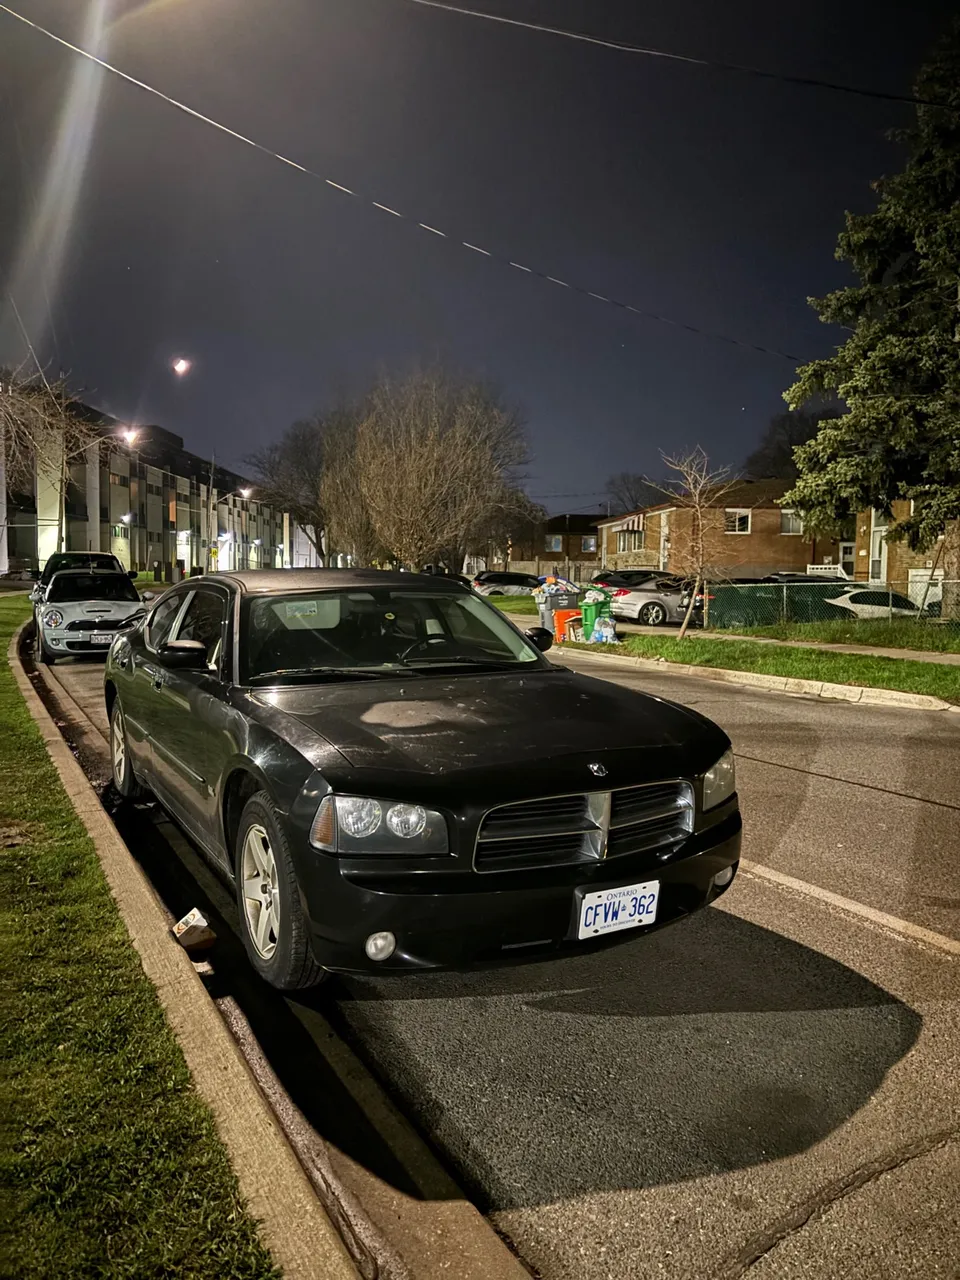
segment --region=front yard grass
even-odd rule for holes
[[[760,627],[739,627],[717,631],[719,635],[736,634],[782,640],[817,642],[891,648],[902,648],[938,652],[960,653],[960,623],[941,623],[930,620],[920,622],[910,619],[878,620],[832,619],[818,622],[784,623]]]
[[[759,645],[748,640],[710,640],[688,635],[682,640],[667,636],[631,634],[619,646],[574,645],[566,647],[613,654],[622,654],[721,669],[747,671],[791,678],[873,687],[929,695],[960,704],[960,666],[836,652],[797,647]]]
[[[504,612],[528,615],[539,616],[538,602],[531,596],[501,596],[487,597],[491,603]]]
[[[232,1170],[208,1109],[196,1094],[180,1050],[118,914],[90,839],[67,797],[5,659],[11,634],[30,613],[26,597],[0,599],[0,1112],[0,1182],[6,1195],[0,1274],[24,1280],[82,1277],[278,1280],[279,1275],[244,1208]]]

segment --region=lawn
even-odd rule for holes
[[[782,640],[819,642],[958,653],[960,649],[960,624],[929,621],[919,622],[909,619],[877,620],[835,619],[827,621],[803,623],[785,623],[761,627],[742,627],[724,630],[718,634],[737,634]]]
[[[6,1194],[1,1274],[24,1280],[82,1277],[278,1280],[279,1275],[244,1209],[232,1170],[210,1113],[194,1091],[182,1054],[123,926],[89,838],[65,794],[4,657],[11,635],[30,610],[24,596],[0,600],[0,1021],[0,1182]]]
[[[538,602],[532,596],[496,596],[487,598],[490,603],[505,612],[515,614],[539,616]]]
[[[627,635],[620,646],[579,645],[574,647],[599,652],[637,656],[715,668],[755,672],[792,678],[865,686],[930,695],[960,704],[960,666],[826,651],[806,648],[759,645],[748,640],[717,640],[688,636],[682,641],[669,636]]]

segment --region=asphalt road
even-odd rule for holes
[[[340,1029],[482,1209],[543,1280],[784,1278],[960,1278],[960,1016],[960,961],[801,893],[743,873],[717,906],[676,927],[597,955],[490,973],[331,983],[297,1001],[250,997],[258,1037],[302,1109],[325,1136],[406,1197],[424,1196],[364,1113],[362,1084],[346,1089],[303,1031],[317,1014]],[[695,706],[727,729],[737,751],[747,859],[953,938],[960,938],[960,722],[952,715],[800,699],[665,673],[614,673],[617,681]],[[209,882],[183,838],[162,815],[139,816],[126,837],[167,895],[186,909]],[[98,665],[61,663],[56,674],[103,727]],[[172,862],[194,869],[195,881],[166,883]]]

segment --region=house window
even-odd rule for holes
[[[126,525],[112,525],[112,534],[114,538],[125,539],[129,539],[129,531]]]
[[[751,530],[751,514],[750,509],[727,508],[724,512],[724,528],[726,533],[733,534],[749,534]]]
[[[581,537],[581,549],[582,553],[595,554],[597,550],[597,537],[593,535]]]
[[[790,510],[781,510],[780,527],[780,531],[782,535],[799,535],[803,533],[803,524],[801,516],[796,511]]]
[[[562,535],[558,534],[551,534],[545,536],[545,551],[556,553],[562,552],[563,546],[563,542]]]
[[[129,477],[111,472],[109,476],[109,483],[114,486],[129,487]]]
[[[617,554],[623,554],[642,550],[644,546],[644,531],[628,529],[617,531]]]

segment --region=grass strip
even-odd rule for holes
[[[681,641],[673,637],[627,635],[621,645],[577,645],[563,646],[610,654],[622,654],[721,669],[746,671],[792,678],[886,689],[929,695],[960,704],[960,668],[951,665],[802,648],[759,645],[748,640],[708,640],[689,635]]]
[[[796,623],[782,623],[769,626],[726,629],[716,634],[752,636],[771,639],[844,644],[888,648],[902,648],[933,652],[960,653],[960,624],[951,622],[917,621],[910,619],[878,620],[834,619],[829,621]]]
[[[489,602],[504,612],[535,616],[539,616],[538,602],[531,596],[504,596],[502,597],[487,597]]]
[[[235,1177],[209,1110],[196,1094],[182,1054],[123,925],[90,840],[61,785],[4,656],[12,633],[30,612],[23,596],[0,600],[0,962],[0,1183],[7,1194],[0,1273],[26,1280],[77,1277],[278,1280],[279,1274],[243,1205]]]

